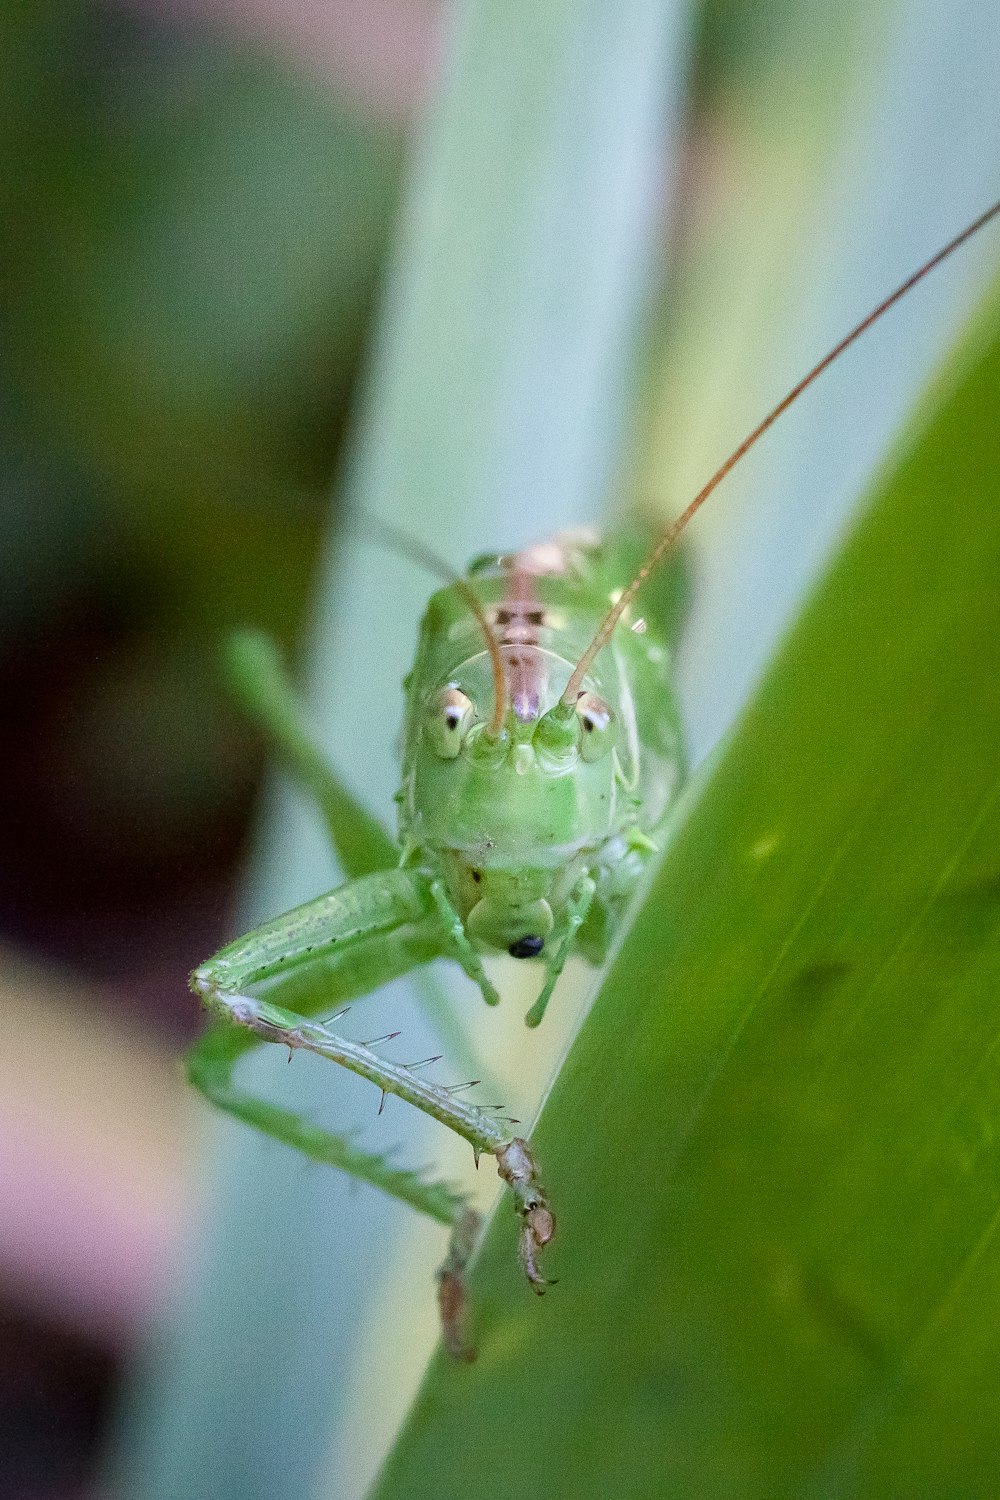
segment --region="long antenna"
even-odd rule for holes
[[[366,511],[356,510],[352,514],[356,520],[363,520],[370,532],[380,533],[382,541],[392,549],[457,587],[480,627],[491,662],[494,691],[493,713],[487,733],[496,740],[502,729],[507,711],[507,684],[503,661],[498,642],[477,596],[465,578],[420,539],[402,527]],[[369,535],[364,539],[375,542],[376,537]]]
[[[830,350],[788,393],[738,445],[681,513],[662,533],[644,562],[603,619],[595,635],[576,665],[561,700],[569,706],[575,703],[585,677],[597,655],[610,638],[618,622],[645,581],[678,540],[693,517],[722,481],[777,420],[830,365],[931,271],[1000,213],[999,199],[906,279]]]

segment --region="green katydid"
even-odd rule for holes
[[[625,547],[569,535],[475,563],[432,596],[422,625],[414,669],[407,680],[398,848],[370,815],[354,803],[309,738],[273,647],[260,636],[241,636],[230,647],[231,671],[242,697],[319,803],[346,876],[346,883],[238,939],[193,971],[191,985],[213,1014],[213,1025],[189,1053],[188,1075],[213,1103],[304,1153],[381,1188],[452,1229],[451,1245],[438,1279],[445,1342],[455,1355],[465,1356],[463,1271],[475,1243],[477,1220],[458,1193],[240,1090],[232,1077],[239,1056],[263,1040],[312,1051],[353,1071],[432,1116],[495,1160],[520,1214],[520,1256],[528,1281],[540,1293],[547,1285],[538,1260],[556,1225],[530,1149],[497,1108],[475,1106],[455,1086],[431,1082],[422,1071],[440,1058],[398,1064],[331,1029],[338,1007],[437,957],[453,957],[492,1006],[499,998],[484,967],[483,956],[500,950],[543,965],[542,983],[525,1021],[538,1026],[570,952],[600,965],[655,852],[684,769],[679,722],[670,680],[669,633],[631,613],[637,593],[723,478],[809,385],[914,285],[1000,212],[998,201],[887,296],[799,381],[721,465],[636,569],[625,568]]]

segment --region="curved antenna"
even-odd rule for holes
[[[597,655],[610,638],[618,622],[645,581],[678,540],[690,521],[720,483],[776,421],[819,376],[851,345],[932,270],[1000,213],[1000,201],[997,201],[916,270],[836,344],[788,393],[738,445],[676,519],[666,528],[637,572],[604,617],[595,635],[576,665],[561,700],[566,705],[574,704],[585,676]]]
[[[420,539],[402,527],[365,511],[356,509],[351,514],[355,520],[364,521],[366,527],[379,534],[388,547],[457,587],[479,625],[491,662],[494,691],[493,712],[487,732],[492,739],[497,739],[502,729],[508,708],[506,674],[499,646],[479,599],[465,578]],[[365,540],[376,541],[378,537],[368,536]]]

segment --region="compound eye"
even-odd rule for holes
[[[576,701],[576,710],[580,728],[580,756],[586,762],[594,762],[603,757],[614,745],[616,737],[615,717],[610,707],[602,698],[591,692],[582,692]]]
[[[449,685],[438,693],[429,708],[426,721],[426,736],[431,747],[441,759],[455,759],[460,752],[466,733],[476,717],[471,699],[456,685]]]

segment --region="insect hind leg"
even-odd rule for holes
[[[188,1056],[190,1080],[217,1106],[318,1161],[333,1165],[405,1202],[452,1229],[455,1239],[443,1283],[442,1306],[449,1315],[444,1336],[456,1349],[462,1341],[461,1276],[471,1246],[465,1199],[451,1188],[403,1170],[294,1114],[241,1091],[233,1080],[234,1067],[246,1050],[264,1041],[316,1053],[371,1081],[385,1094],[393,1093],[469,1141],[475,1154],[494,1154],[502,1177],[512,1185],[522,1218],[522,1262],[534,1286],[543,1282],[535,1260],[551,1233],[539,1213],[537,1178],[530,1203],[519,1174],[504,1165],[517,1143],[500,1108],[481,1109],[460,1097],[465,1086],[437,1085],[421,1075],[416,1065],[391,1062],[367,1045],[344,1038],[314,1017],[450,950],[438,911],[420,872],[396,869],[364,877],[275,920],[225,948],[194,971],[190,984],[217,1020]],[[264,999],[249,993],[260,983],[270,984]]]
[[[191,987],[214,1016],[214,1023],[187,1054],[189,1080],[216,1106],[306,1155],[366,1181],[451,1226],[465,1200],[441,1184],[429,1183],[413,1173],[402,1171],[302,1117],[243,1091],[234,1080],[236,1064],[247,1051],[264,1041],[317,1050],[329,1043],[326,1055],[377,1083],[387,1092],[402,1092],[383,1076],[387,1068],[401,1075],[398,1081],[405,1084],[407,1069],[386,1063],[370,1048],[338,1038],[314,1018],[432,959],[442,951],[438,924],[416,880],[397,871],[388,871],[348,885],[248,934],[199,966],[191,977]],[[249,991],[262,981],[271,983],[266,1000],[255,998]]]
[[[322,816],[341,865],[348,876],[359,877],[396,864],[399,851],[378,820],[356,801],[328,761],[308,726],[308,718],[274,640],[262,631],[247,630],[234,633],[226,642],[223,662],[229,690],[244,712],[263,733],[283,768],[310,793]]]

